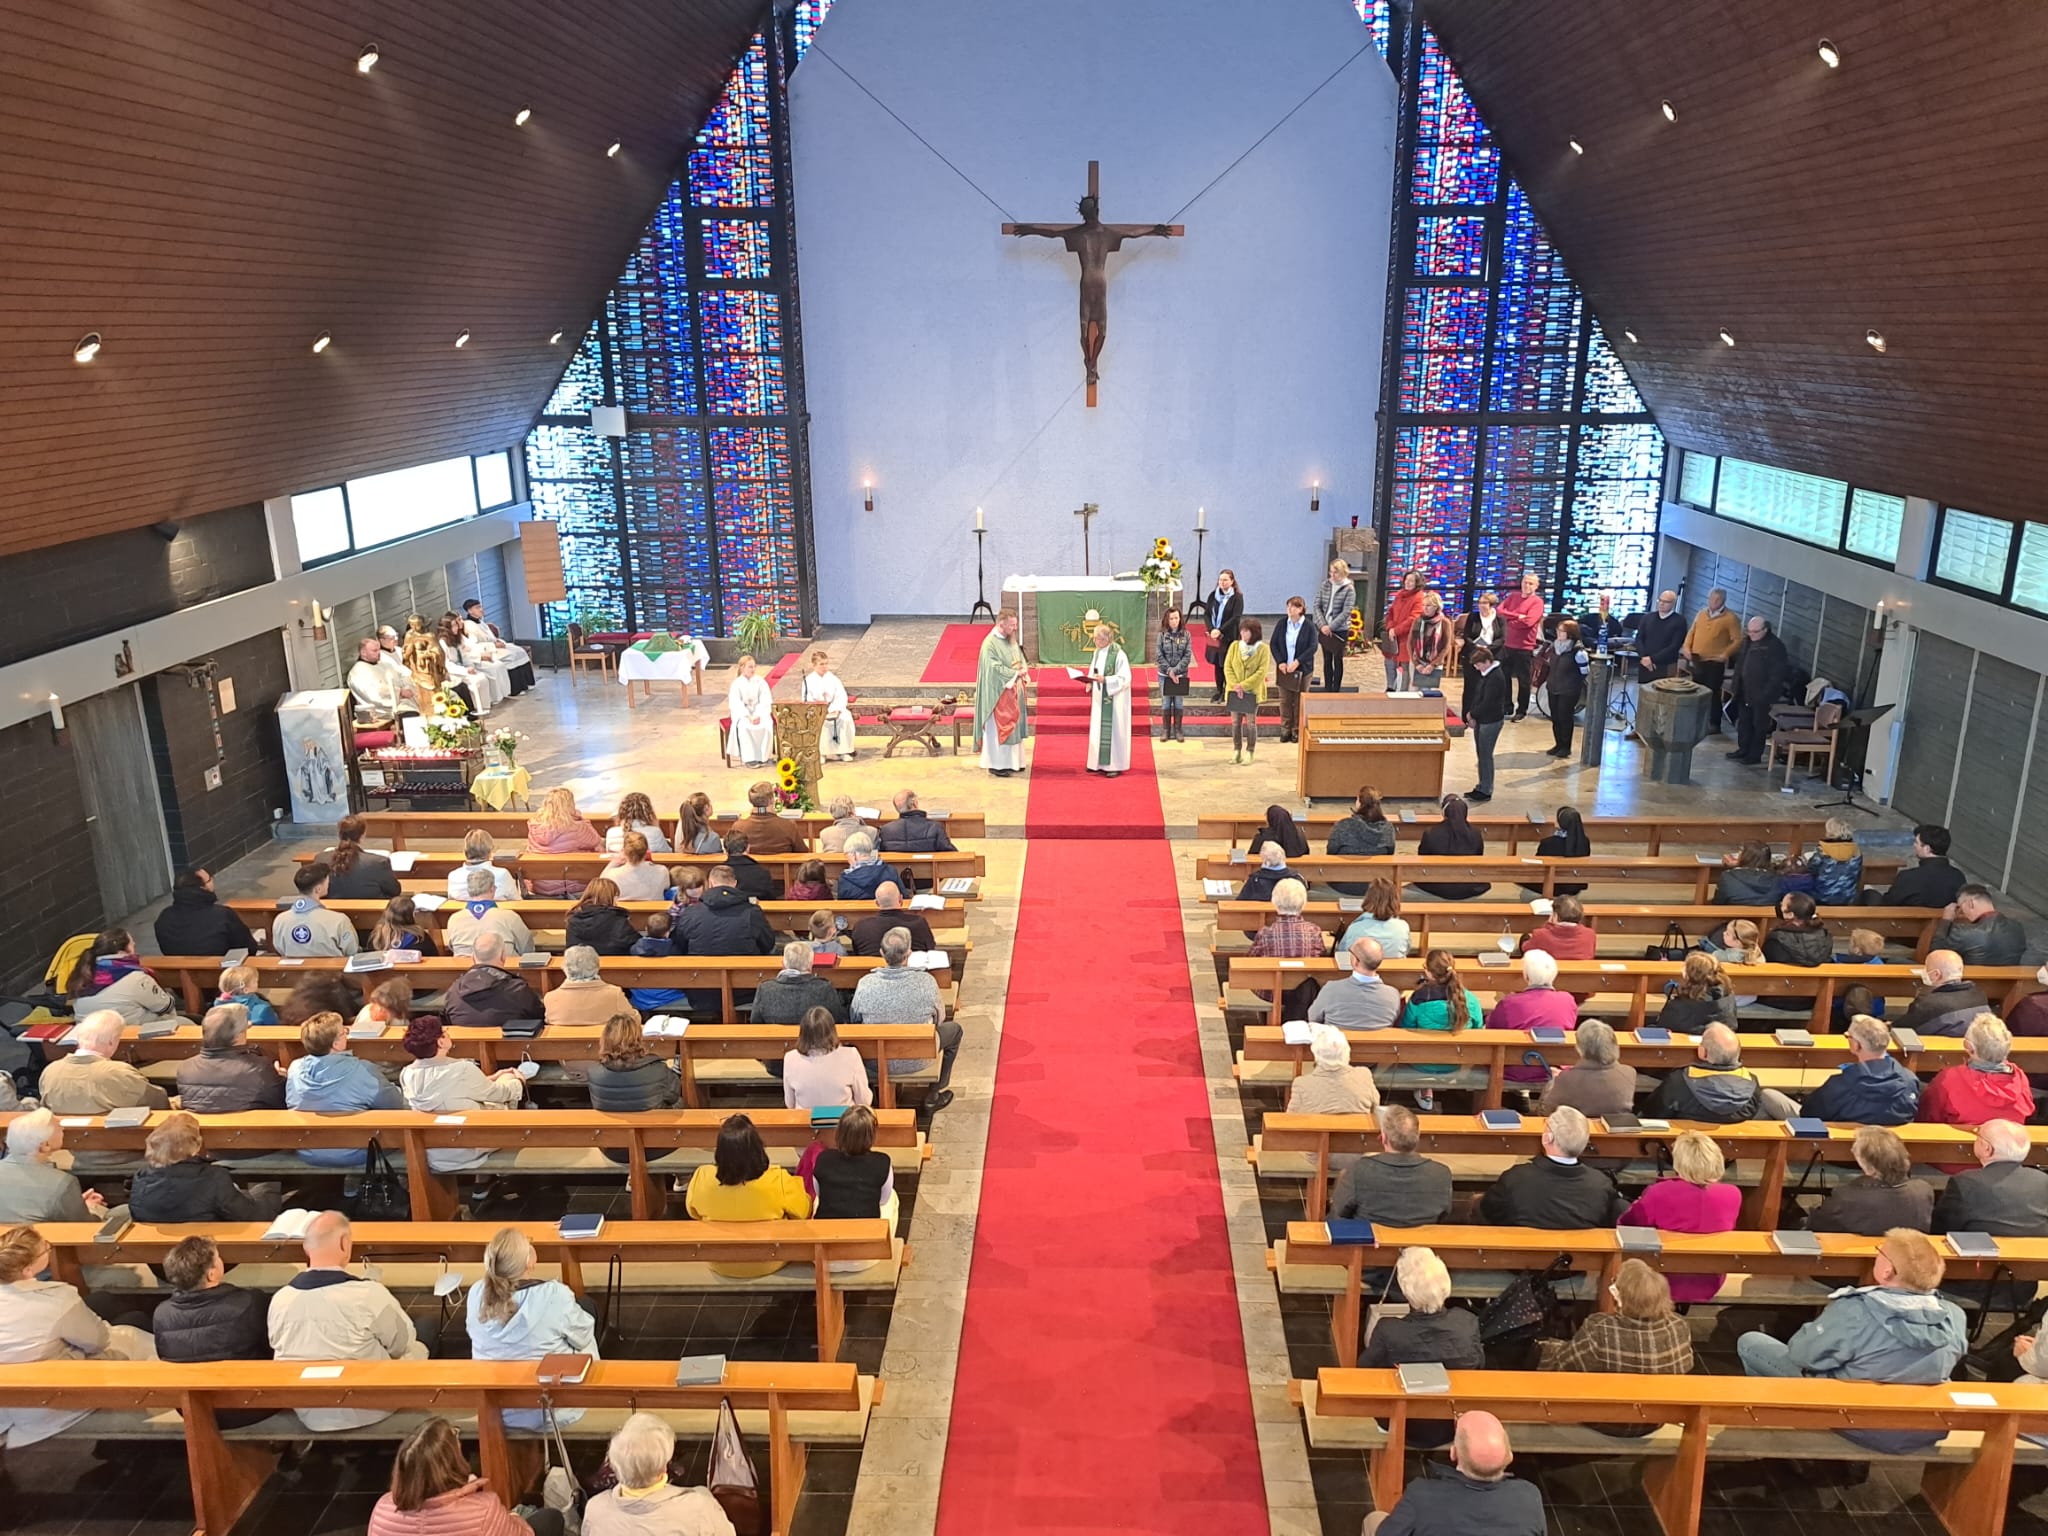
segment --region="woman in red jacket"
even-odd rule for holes
[[[1922,1122],[1975,1128],[1992,1119],[2006,1119],[2024,1125],[2034,1113],[2033,1093],[2028,1077],[2007,1062],[2012,1034],[1995,1016],[1987,1013],[1979,1015],[1968,1027],[1963,1037],[1968,1057],[1966,1063],[1942,1069],[1927,1085],[1916,1118]],[[1970,1168],[1971,1164],[1943,1165],[1950,1172]]]
[[[1519,722],[1526,718],[1530,704],[1535,653],[1542,642],[1541,631],[1546,612],[1544,600],[1540,593],[1541,579],[1534,571],[1523,574],[1519,591],[1501,599],[1498,606],[1505,623],[1503,663],[1516,692],[1513,720]]]
[[[1411,660],[1411,629],[1422,608],[1425,580],[1424,571],[1416,569],[1405,574],[1388,610],[1382,645],[1388,691],[1396,691],[1402,687],[1405,672]]]

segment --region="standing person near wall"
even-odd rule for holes
[[[1328,577],[1319,590],[1313,614],[1319,630],[1323,657],[1323,687],[1325,691],[1338,691],[1343,685],[1345,651],[1350,639],[1351,616],[1356,604],[1356,590],[1346,561],[1339,557],[1328,566]]]
[[[1391,693],[1406,686],[1405,678],[1410,658],[1409,643],[1413,624],[1421,609],[1426,575],[1419,569],[1408,571],[1403,577],[1387,611],[1382,647],[1387,689]]]
[[[1706,607],[1695,617],[1683,643],[1681,655],[1690,665],[1694,680],[1711,691],[1714,696],[1714,704],[1710,712],[1709,731],[1719,734],[1722,727],[1721,700],[1727,665],[1741,647],[1743,636],[1740,619],[1727,607],[1727,592],[1716,587],[1709,592]]]
[[[1513,720],[1518,723],[1526,718],[1530,706],[1534,658],[1539,645],[1546,606],[1540,592],[1541,579],[1535,571],[1526,571],[1522,574],[1520,591],[1500,600],[1499,608],[1506,625],[1503,656],[1503,664],[1515,691]]]

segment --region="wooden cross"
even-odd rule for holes
[[[1084,575],[1091,574],[1089,528],[1093,517],[1099,513],[1099,505],[1092,503],[1086,503],[1072,514],[1082,519],[1084,542]]]
[[[1076,254],[1080,265],[1080,325],[1087,391],[1086,406],[1097,406],[1098,361],[1106,333],[1106,258],[1127,239],[1182,236],[1183,224],[1103,224],[1099,219],[1099,162],[1090,160],[1088,167],[1088,192],[1079,204],[1080,222],[1072,224],[1005,223],[1000,227],[1004,235],[1044,237],[1061,240],[1067,250]]]

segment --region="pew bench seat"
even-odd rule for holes
[[[686,1262],[660,1263],[628,1262],[622,1266],[621,1290],[627,1292],[791,1292],[808,1294],[815,1288],[814,1266],[793,1263],[768,1276],[737,1279],[715,1275],[708,1263]],[[865,1269],[835,1274],[833,1282],[836,1289],[870,1292],[891,1292],[897,1288],[902,1273],[905,1244],[896,1238],[894,1259],[878,1260]],[[246,1263],[230,1267],[228,1282],[246,1289],[269,1292],[280,1290],[305,1269],[303,1265]],[[393,1292],[429,1292],[442,1270],[437,1262],[379,1262],[382,1283]],[[562,1279],[561,1266],[543,1261],[536,1263],[533,1274],[540,1279]],[[476,1265],[451,1264],[451,1270],[462,1275],[465,1291],[481,1273]]]
[[[583,1176],[596,1183],[620,1180],[627,1165],[609,1160],[599,1148],[532,1147],[489,1150],[479,1164],[458,1173],[502,1177],[542,1177]],[[225,1150],[212,1155],[234,1173],[238,1183],[254,1179],[290,1179],[316,1175],[345,1175],[356,1170],[311,1165],[292,1152],[276,1151],[244,1156]],[[650,1171],[684,1177],[714,1160],[711,1147],[680,1147],[647,1158]],[[128,1158],[115,1153],[95,1154],[106,1161],[78,1171],[85,1182],[130,1176],[144,1165],[140,1152]],[[919,1173],[929,1155],[926,1136],[919,1131],[916,1146],[881,1146],[876,1149],[888,1153],[897,1176]],[[803,1148],[770,1145],[766,1148],[772,1161],[793,1171],[801,1159]],[[405,1168],[403,1156],[388,1146],[385,1152],[396,1168]]]

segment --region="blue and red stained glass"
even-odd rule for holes
[[[1500,171],[1499,154],[1478,111],[1466,93],[1456,71],[1430,31],[1424,31],[1418,91],[1417,151],[1411,170],[1411,198],[1415,204],[1493,204],[1498,190]]]
[[[705,276],[712,279],[765,280],[772,276],[771,238],[767,224],[764,220],[735,219],[704,219],[701,228]]]

